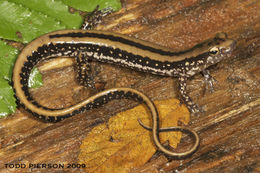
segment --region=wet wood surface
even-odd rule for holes
[[[205,84],[202,76],[198,74],[188,80],[188,91],[194,102],[203,108],[204,112],[191,118],[189,126],[197,131],[201,139],[200,147],[195,154],[185,160],[177,160],[167,157],[162,154],[157,154],[146,164],[138,168],[133,168],[131,172],[256,172],[260,172],[260,89],[259,85],[260,73],[260,2],[256,0],[241,1],[237,0],[213,0],[209,1],[199,0],[185,0],[181,1],[167,0],[134,0],[125,0],[121,10],[112,14],[105,18],[103,24],[98,26],[97,29],[121,33],[167,47],[177,51],[188,49],[202,41],[214,37],[217,32],[226,32],[230,38],[237,40],[237,46],[231,57],[210,68],[211,75],[218,81],[215,87],[215,92],[211,93],[205,89]],[[23,109],[18,109],[15,114],[0,120],[0,172],[17,172],[17,169],[5,168],[5,164],[26,163],[76,163],[78,157],[80,144],[92,127],[99,123],[104,122],[117,113],[133,107],[138,104],[127,100],[113,101],[100,108],[83,113],[55,124],[42,122],[34,118]],[[60,108],[72,105],[98,92],[78,85],[75,78],[75,65],[73,60],[60,59],[41,63],[39,67],[43,75],[44,86],[30,91],[36,100],[45,106],[53,108]],[[143,73],[111,65],[93,62],[95,81],[105,88],[120,87],[131,87],[143,92],[153,100],[157,100],[178,97],[176,79]],[[20,169],[21,172],[53,172],[57,171],[72,172],[81,172],[81,169],[36,169]],[[185,144],[185,139],[180,146]]]

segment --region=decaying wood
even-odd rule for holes
[[[218,82],[215,86],[215,92],[211,93],[206,91],[202,76],[198,74],[188,81],[188,91],[195,102],[203,108],[205,112],[191,118],[190,127],[194,129],[199,133],[201,140],[200,148],[193,156],[184,160],[175,160],[161,155],[156,157],[140,168],[134,168],[132,172],[156,172],[160,170],[166,172],[255,172],[260,171],[260,92],[259,82],[260,76],[260,47],[260,3],[256,0],[241,1],[237,0],[185,0],[177,1],[173,0],[161,1],[157,0],[137,1],[125,0],[121,10],[106,17],[104,23],[96,29],[122,33],[168,47],[177,51],[189,48],[206,39],[213,37],[218,32],[225,32],[238,42],[237,47],[230,58],[210,68],[211,74]],[[13,163],[76,163],[80,144],[92,127],[101,122],[105,122],[110,116],[134,106],[136,103],[126,100],[110,102],[101,108],[78,115],[55,124],[41,122],[22,109],[17,110],[15,114],[0,120],[0,172],[17,172],[17,169],[6,169],[4,164]],[[57,68],[55,62],[45,62],[41,65],[44,81],[44,87],[30,91],[37,101],[46,106],[54,108],[61,108],[74,104],[96,92],[78,85],[75,80],[75,68],[72,60],[65,60],[64,66]],[[94,67],[97,72],[95,80],[99,82],[105,82],[105,88],[120,87],[131,87],[139,90],[154,100],[178,97],[178,92],[175,79],[147,74],[105,64],[94,63]],[[48,172],[59,171],[73,171],[78,172],[83,170],[77,169],[21,169],[25,172],[32,171]],[[184,138],[179,148],[188,144]]]

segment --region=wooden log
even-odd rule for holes
[[[151,0],[141,1],[125,0],[121,10],[106,17],[102,25],[98,26],[97,29],[121,33],[171,48],[177,51],[189,48],[206,39],[213,37],[218,32],[225,32],[238,42],[237,47],[231,57],[210,68],[211,74],[218,82],[213,93],[205,92],[205,87],[202,76],[198,74],[188,81],[188,91],[195,102],[206,111],[202,114],[192,117],[190,127],[194,129],[199,133],[201,140],[200,148],[193,156],[184,160],[174,160],[161,155],[142,167],[133,169],[132,172],[154,172],[158,171],[173,172],[260,172],[260,120],[259,116],[260,108],[260,90],[259,86],[260,66],[259,60],[260,52],[259,46],[260,40],[260,3],[256,0],[241,1],[235,0],[217,0],[210,1],[196,0],[168,1]],[[27,112],[22,109],[17,110],[15,114],[0,120],[0,172],[16,172],[18,169],[5,168],[6,164],[25,163],[48,163],[52,164],[65,163],[76,163],[81,142],[93,126],[101,122],[105,122],[114,114],[133,107],[136,103],[126,100],[110,102],[101,108],[84,113],[54,124],[42,122],[34,118]],[[61,108],[77,103],[96,92],[80,86],[75,82],[75,70],[73,61],[65,60],[67,64],[63,67],[49,66],[53,62],[44,62],[40,68],[43,74],[44,84],[42,88],[31,90],[33,97],[43,105],[54,108]],[[154,100],[178,97],[178,92],[175,79],[142,73],[110,65],[95,63],[94,67],[99,73],[96,78],[97,81],[105,82],[105,88],[118,87],[132,87],[144,93]],[[28,169],[19,170],[24,172],[33,171],[45,172],[54,170],[37,168]],[[78,172],[78,169],[60,169],[54,171],[63,171]],[[185,146],[189,143],[184,139],[179,147]]]

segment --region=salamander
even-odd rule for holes
[[[167,131],[167,129],[160,129],[158,122],[158,113],[152,102],[143,94],[133,89],[127,88],[114,88],[103,91],[77,104],[67,108],[57,109],[48,108],[36,102],[31,96],[29,92],[28,83],[29,76],[31,71],[40,61],[60,56],[71,57],[78,57],[77,61],[80,62],[85,59],[92,60],[119,65],[139,71],[150,73],[163,76],[177,77],[179,81],[181,96],[191,112],[196,112],[197,108],[186,92],[186,79],[200,72],[206,73],[208,67],[217,63],[230,55],[235,46],[235,41],[227,38],[226,34],[222,33],[217,34],[215,38],[203,42],[190,49],[178,52],[174,52],[170,49],[144,41],[123,35],[105,31],[87,30],[60,30],[43,35],[29,43],[20,53],[14,65],[12,80],[12,84],[18,104],[25,108],[29,112],[36,117],[51,122],[57,122],[90,109],[99,107],[111,100],[125,98],[132,99],[146,104],[151,112],[153,119],[152,131],[154,140],[157,147],[168,155],[180,157],[188,155],[195,151],[199,144],[199,140],[197,135],[194,131],[189,130],[196,140],[194,145],[189,151],[182,153],[176,153],[168,150],[159,142],[159,132]],[[184,128],[175,127],[173,128],[168,128],[168,130],[179,130]]]

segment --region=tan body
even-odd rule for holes
[[[14,67],[12,80],[15,93],[20,104],[35,116],[42,119],[52,122],[57,122],[96,106],[104,104],[110,100],[109,94],[113,93],[125,98],[135,99],[125,93],[131,93],[140,98],[140,100],[146,104],[151,112],[153,119],[153,126],[152,131],[155,144],[160,150],[169,155],[179,157],[184,157],[194,152],[197,148],[199,144],[199,140],[198,136],[194,131],[188,130],[195,138],[195,144],[189,151],[182,153],[176,153],[168,150],[162,146],[159,140],[159,134],[158,115],[156,109],[150,99],[143,94],[133,89],[127,88],[116,88],[103,91],[73,106],[59,110],[46,108],[38,104],[31,99],[28,89],[28,80],[31,69],[40,61],[44,59],[60,56],[76,57],[81,53],[85,57],[100,61],[125,66],[137,70],[151,73],[161,75],[178,77],[181,81],[205,69],[209,66],[218,62],[225,57],[226,54],[230,53],[234,45],[234,41],[226,38],[223,34],[211,40],[208,40],[186,51],[174,53],[169,49],[140,40],[119,34],[113,34],[102,31],[63,30],[44,35],[34,40],[26,46],[19,55]],[[161,131],[181,130],[186,128],[178,127],[161,129]],[[96,101],[101,98],[104,100],[100,103]],[[187,97],[184,97],[186,102],[188,102]],[[185,91],[180,94],[186,94]]]

